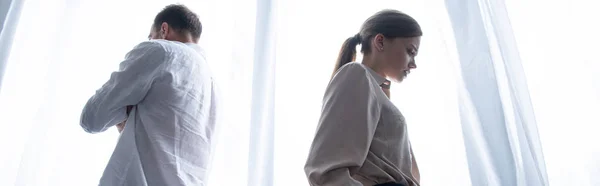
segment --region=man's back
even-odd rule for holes
[[[116,148],[102,177],[99,185],[167,185],[171,186],[184,185],[204,185],[206,178],[217,115],[217,90],[210,70],[199,47],[194,44],[186,44],[163,40],[154,40],[140,44],[128,54],[126,61],[121,64],[121,72],[139,76],[130,81],[126,79],[114,80],[132,86],[125,89],[136,89],[145,90],[145,94],[139,93],[139,101],[129,115],[124,129],[121,135]],[[96,110],[89,101],[82,117],[82,124],[86,111],[95,112]],[[114,93],[107,93],[115,97],[132,97],[122,90],[122,94]],[[119,88],[120,86],[111,86],[109,81],[103,88]],[[102,89],[97,92],[97,96],[102,93]],[[112,98],[118,100],[128,100],[121,98]],[[110,90],[115,93],[120,90]],[[111,80],[117,75],[112,75]]]

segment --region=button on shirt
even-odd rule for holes
[[[126,125],[120,136],[116,147],[98,185],[108,186],[204,186],[206,178],[217,119],[217,103],[219,96],[213,77],[200,47],[194,44],[188,44],[163,40],[154,40],[141,43],[128,53],[125,60],[120,64],[119,71],[114,72],[109,79],[86,104],[81,115],[81,125],[84,130],[91,133],[102,132],[127,119]],[[128,116],[125,108],[129,105],[134,105],[133,109]]]
[[[384,93],[379,85],[384,84],[387,80],[368,67],[356,62],[352,62],[340,68],[327,87],[324,97],[322,111],[318,126],[305,167],[305,171],[310,184],[314,186],[370,186],[389,182],[407,185],[419,185],[411,172],[412,160],[406,124],[403,116]]]

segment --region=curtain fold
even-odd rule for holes
[[[23,5],[24,0],[4,0],[0,2],[0,91],[1,93],[3,79],[8,59],[12,46],[13,40],[18,23]]]
[[[256,19],[255,42],[254,51],[255,55],[253,63],[252,96],[249,145],[250,147],[248,163],[248,186],[273,186],[274,154],[274,112],[275,90],[275,42],[276,36],[275,23],[274,19],[275,15],[273,0],[256,0]]]
[[[460,59],[460,68],[464,87],[460,92],[462,100],[461,113],[463,129],[471,179],[473,185],[506,185],[525,186],[548,185],[544,159],[535,118],[529,97],[528,88],[506,10],[502,0],[446,0],[447,10],[454,29],[456,44]]]

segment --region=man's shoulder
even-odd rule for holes
[[[174,48],[183,47],[186,45],[180,42],[165,40],[159,39],[155,39],[157,40],[150,40],[142,42],[137,45],[138,47],[155,48],[163,49]]]
[[[171,56],[174,54],[179,54],[187,50],[190,50],[190,47],[188,47],[184,44],[182,43],[165,40],[151,40],[149,41],[145,41],[138,44],[134,49],[134,51],[138,51],[152,56],[164,56],[166,57]]]
[[[167,48],[163,43],[152,40],[153,41],[145,41],[138,44],[137,44],[129,54],[130,55],[144,56],[149,55],[153,56],[164,55],[168,52]]]
[[[146,49],[151,50],[155,52],[160,52],[166,54],[172,53],[176,53],[178,54],[184,52],[195,51],[194,48],[190,47],[184,43],[174,41],[162,40],[151,40],[149,41],[145,41],[141,43],[136,46]]]

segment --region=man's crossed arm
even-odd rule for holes
[[[109,80],[89,99],[82,112],[80,124],[85,131],[91,133],[97,133],[102,132],[113,126],[117,125],[123,122],[127,119],[129,107],[133,105],[137,105],[146,95],[149,90],[154,79],[161,69],[165,59],[165,51],[160,42],[148,41],[140,44],[127,54],[126,58],[120,65],[119,71],[113,72]]]

